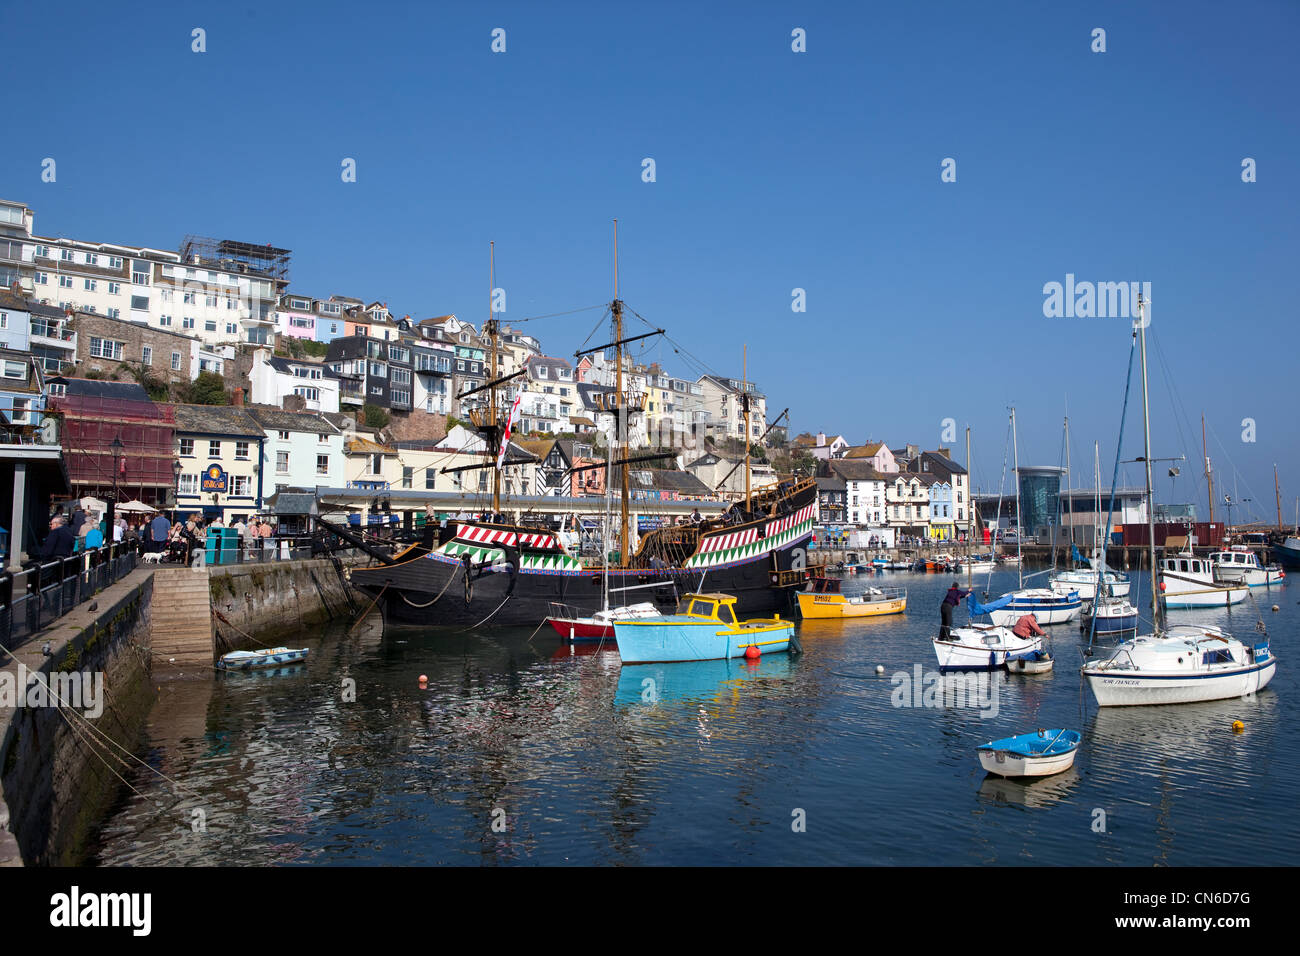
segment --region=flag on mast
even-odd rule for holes
[[[523,391],[521,390],[516,396],[506,421],[498,453],[497,466],[498,471],[502,468],[506,450],[511,439],[513,426],[517,423],[520,417],[521,404]]]

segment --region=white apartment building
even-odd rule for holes
[[[0,200],[0,233],[4,233],[0,259],[26,294],[39,301],[67,310],[90,312],[196,337],[210,347],[248,342],[269,344],[275,332],[275,306],[279,285],[287,277],[288,250],[233,241],[189,237],[179,252],[34,234],[34,214],[27,207]],[[7,220],[18,218],[17,209],[26,210],[22,225]]]
[[[303,399],[305,409],[312,412],[338,412],[340,408],[340,380],[321,363],[276,357],[268,350],[259,349],[254,355],[250,373],[251,401],[256,404],[282,406],[285,395],[297,395]]]
[[[341,487],[345,482],[346,465],[343,434],[321,415],[304,412],[293,412],[266,406],[250,405],[246,409],[265,433],[261,466],[264,497],[289,488],[313,489],[317,486]]]

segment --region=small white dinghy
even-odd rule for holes
[[[1008,657],[1006,667],[1009,672],[1021,674],[1041,674],[1051,672],[1055,661],[1046,649],[1040,649]]]
[[[983,769],[989,773],[1005,777],[1041,777],[1060,773],[1072,767],[1081,739],[1080,732],[1064,729],[1040,730],[1036,732],[996,740],[980,746],[977,751]]]
[[[308,648],[293,649],[281,646],[280,647],[250,651],[236,651],[225,654],[217,662],[216,667],[221,670],[234,671],[241,671],[290,665],[304,661],[308,654]]]

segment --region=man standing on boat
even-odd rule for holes
[[[953,609],[971,592],[962,590],[958,587],[958,582],[954,581],[947,593],[941,605],[941,619],[940,640],[948,640],[952,621]]]
[[[1028,638],[1032,636],[1045,636],[1045,633],[1038,624],[1035,617],[1032,613],[1026,613],[1018,619],[1012,630],[1015,635],[1024,638]]]

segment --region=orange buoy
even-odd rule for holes
[[[1166,589],[1166,583],[1162,580],[1159,585],[1159,591],[1163,593]]]
[[[1235,720],[1232,725],[1232,729],[1234,733],[1241,733],[1245,728],[1244,722],[1240,720]]]
[[[744,656],[748,660],[753,660],[757,659],[761,656],[761,652],[756,645],[751,645],[746,648]]]
[[[427,686],[428,680],[427,675],[421,674],[418,679],[419,686],[423,688]]]

